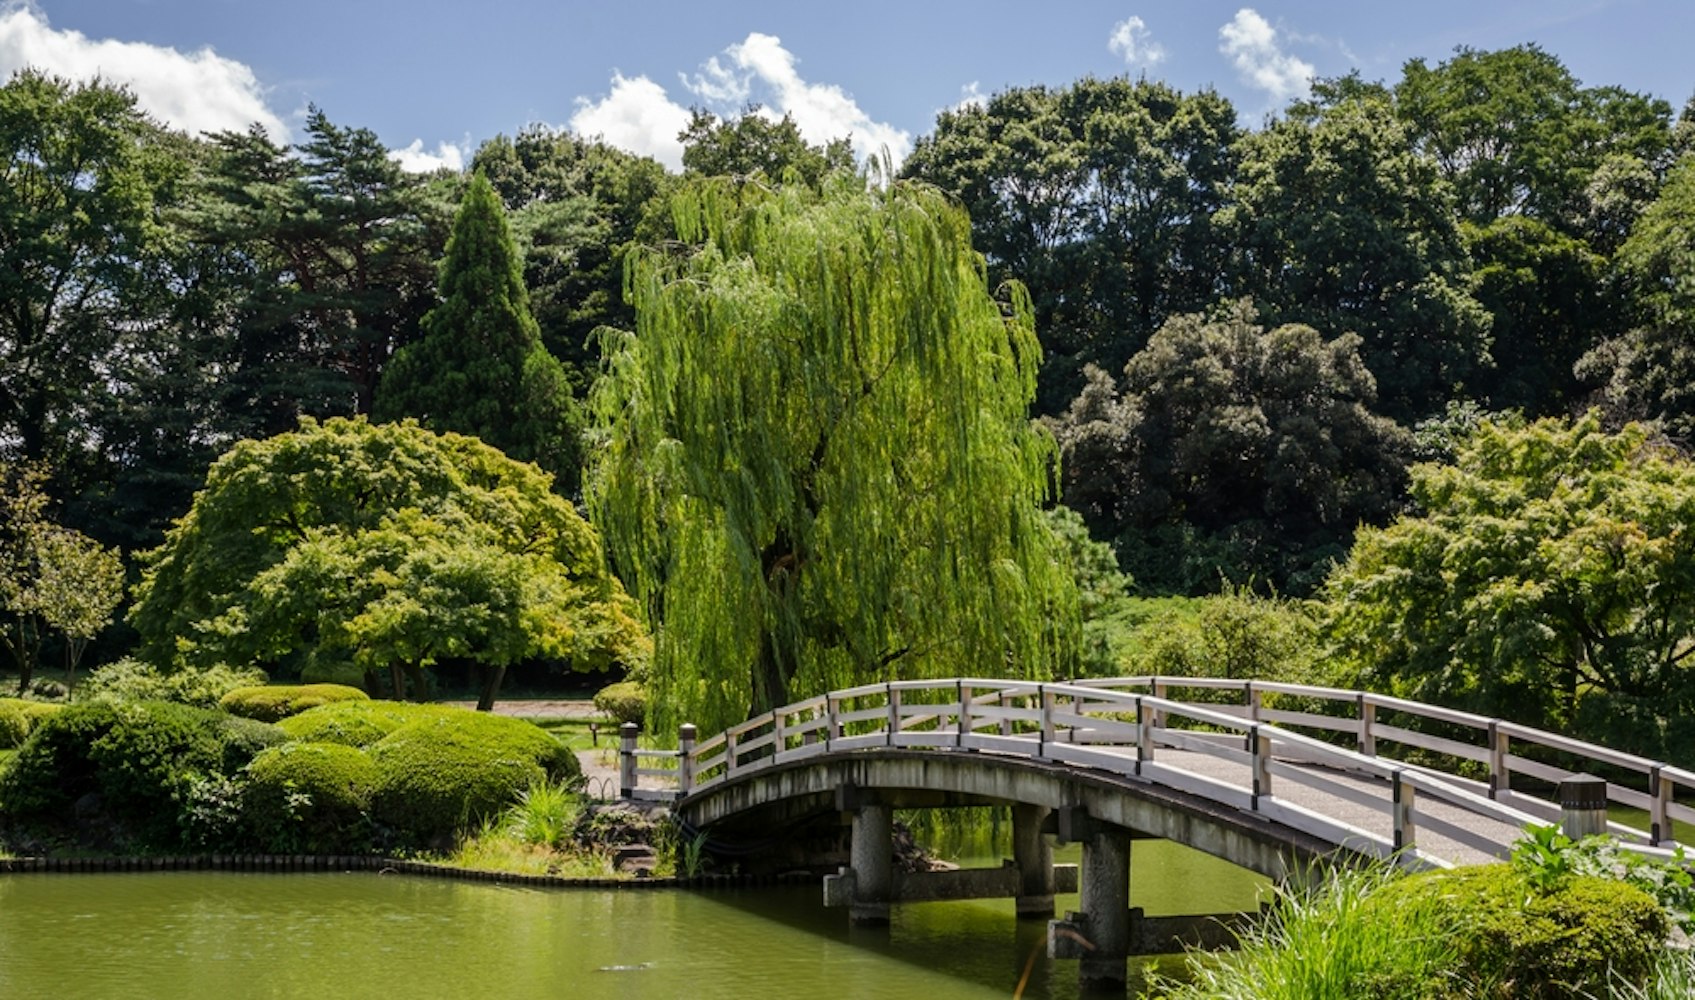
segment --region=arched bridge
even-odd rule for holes
[[[620,781],[626,798],[667,800],[683,822],[706,830],[750,821],[766,831],[809,814],[848,812],[854,816],[852,863],[835,892],[862,920],[886,916],[888,900],[905,898],[887,871],[889,810],[906,805],[1005,804],[1014,806],[1016,870],[1008,872],[1022,911],[1051,913],[1054,876],[1044,832],[1084,844],[1083,895],[1093,959],[1101,976],[1121,977],[1125,867],[1131,837],[1172,839],[1278,879],[1308,861],[1341,856],[1388,858],[1415,869],[1502,859],[1530,825],[1558,823],[1617,833],[1628,845],[1653,853],[1674,848],[1672,821],[1695,822],[1695,811],[1676,800],[1695,789],[1695,772],[1511,722],[1371,693],[1295,684],[1208,678],[1132,677],[1050,684],[968,678],[884,683],[836,691],[774,710],[702,741],[685,725],[677,750],[638,750],[633,729],[625,732]],[[1640,810],[1641,822],[1612,823],[1604,810],[1609,803]]]

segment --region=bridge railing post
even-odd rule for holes
[[[1056,704],[1056,695],[1044,686],[1038,688],[1041,707],[1041,734],[1040,738],[1042,746],[1056,741],[1056,728],[1054,720],[1054,711]]]
[[[1156,716],[1152,706],[1146,704],[1140,696],[1134,700],[1138,722],[1137,729],[1137,757],[1138,763],[1154,760],[1154,725]]]
[[[786,713],[784,709],[778,708],[772,712],[773,722],[772,757],[773,762],[780,761],[786,749],[787,732],[786,721]]]
[[[827,751],[835,740],[842,735],[840,717],[841,699],[831,694],[826,700],[826,717],[825,740]]]
[[[680,798],[689,794],[692,789],[695,764],[695,750],[698,732],[696,725],[684,723],[679,728],[678,793]]]
[[[1403,781],[1404,769],[1396,768],[1391,774],[1392,792],[1392,842],[1397,852],[1416,849],[1415,808],[1415,791],[1413,786]]]
[[[1168,685],[1158,677],[1152,677],[1151,682],[1151,692],[1155,698],[1162,699],[1167,698]],[[1167,720],[1165,711],[1157,708],[1154,715],[1154,727],[1159,728],[1165,728]]]
[[[1013,732],[1013,724],[1011,718],[1004,715],[1000,720],[998,729],[1001,736],[1011,736]],[[1012,697],[1009,691],[1004,689],[999,692],[998,699],[998,704],[1001,709],[1010,709],[1012,705]]]
[[[1359,727],[1358,747],[1361,754],[1368,757],[1376,757],[1376,738],[1373,731],[1376,705],[1367,701],[1365,693],[1356,694],[1356,705]]]
[[[1253,795],[1252,803],[1255,811],[1259,809],[1259,798],[1272,795],[1272,775],[1270,770],[1271,756],[1271,744],[1270,735],[1263,733],[1259,725],[1255,724],[1250,729],[1249,734],[1252,751]]]
[[[1256,689],[1253,680],[1244,682],[1244,705],[1246,709],[1247,717],[1251,722],[1259,722],[1262,704],[1262,692]]]
[[[887,700],[886,744],[892,746],[896,744],[896,737],[901,728],[901,721],[900,710],[902,702],[900,689],[895,688],[890,685],[885,685]]]
[[[1502,793],[1510,790],[1511,779],[1508,761],[1508,734],[1500,731],[1500,719],[1491,719],[1488,724],[1487,732],[1489,745],[1489,797],[1494,800]]]
[[[1669,816],[1669,806],[1672,800],[1673,784],[1662,775],[1664,764],[1656,764],[1651,767],[1649,775],[1650,815],[1650,846],[1658,846],[1663,843],[1674,841]]]
[[[738,746],[739,736],[735,729],[730,729],[725,732],[725,777],[735,774],[740,767]]]
[[[637,741],[640,727],[634,722],[625,722],[620,727],[620,797],[627,800],[633,798],[638,779],[637,768]]]
[[[956,726],[956,734],[955,747],[962,747],[966,735],[970,730],[970,700],[966,692],[966,688],[963,680],[956,680],[957,709],[955,714]]]

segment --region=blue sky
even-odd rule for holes
[[[1360,70],[1367,78],[1394,80],[1409,57],[1438,62],[1460,45],[1489,50],[1533,41],[1556,55],[1587,85],[1615,84],[1682,104],[1695,92],[1695,0],[1490,0],[1218,2],[952,2],[948,0],[764,3],[654,0],[633,4],[498,0],[454,4],[422,0],[0,0],[0,76],[29,64],[75,78],[99,73],[128,84],[155,116],[184,129],[238,128],[258,119],[281,138],[297,138],[306,105],[316,103],[338,124],[371,127],[412,166],[460,165],[480,141],[534,122],[577,129],[676,164],[675,132],[694,104],[727,113],[755,100],[775,112],[789,111],[814,142],[851,131],[862,154],[887,146],[897,158],[932,126],[937,110],[1014,85],[1067,83],[1084,75],[1146,74],[1187,90],[1215,86],[1254,124],[1304,90],[1306,78]]]

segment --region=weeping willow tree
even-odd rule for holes
[[[604,372],[593,397],[598,443],[585,493],[617,569],[647,609],[659,640],[649,679],[655,725],[689,721],[714,728],[832,687],[887,679],[953,675],[1046,677],[1074,661],[1079,636],[1075,583],[1040,509],[1048,491],[1055,445],[1026,419],[1039,357],[1028,298],[1020,287],[992,297],[963,212],[930,188],[901,183],[870,191],[852,177],[838,177],[819,191],[795,183],[777,190],[719,179],[694,183],[675,196],[672,213],[685,246],[639,252],[627,262],[626,291],[638,314],[635,334],[603,334]]]

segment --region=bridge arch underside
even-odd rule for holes
[[[1028,804],[1060,811],[1080,807],[1089,820],[1121,828],[1137,838],[1166,838],[1277,880],[1354,854],[1346,846],[1166,786],[1077,767],[979,751],[872,749],[807,758],[717,783],[678,802],[673,809],[690,826],[732,836],[764,836],[842,811],[840,788],[898,808]],[[1072,839],[1087,840],[1086,833],[1075,833]]]

